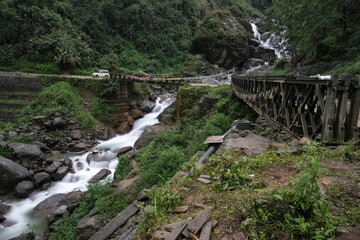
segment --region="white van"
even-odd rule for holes
[[[107,70],[99,70],[98,72],[92,73],[92,76],[97,78],[102,77],[110,77],[109,71]]]

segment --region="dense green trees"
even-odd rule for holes
[[[15,66],[22,62],[40,63],[49,62],[56,63],[61,69],[66,70],[82,67],[105,67],[114,70],[130,71],[141,70],[156,72],[176,68],[181,69],[185,62],[192,58],[187,54],[192,51],[194,33],[202,19],[213,11],[221,9],[230,13],[236,17],[246,16],[255,11],[251,6],[250,0],[228,0],[224,1],[214,0],[85,0],[46,0],[42,1],[28,0],[1,0],[0,5],[0,65],[10,65]]]
[[[360,6],[357,1],[349,0],[274,0],[272,8],[269,11],[272,17],[276,19],[280,30],[288,30],[285,34],[290,40],[293,59],[296,62],[302,61],[307,58],[314,58],[318,60],[325,60],[327,61],[336,59],[340,57],[353,59],[359,56],[360,48]]]

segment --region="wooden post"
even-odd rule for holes
[[[334,140],[334,127],[335,113],[336,107],[335,103],[336,95],[336,89],[338,85],[338,77],[336,76],[332,76],[331,84],[327,88],[327,95],[325,105],[325,110],[323,114],[322,123],[323,127],[322,132],[322,141],[326,143],[332,143]]]
[[[336,130],[336,134],[337,142],[339,143],[343,143],[346,141],[345,136],[346,131],[345,130],[346,113],[346,109],[348,102],[349,93],[351,80],[349,75],[346,75],[344,79],[344,85],[342,89],[341,88],[340,96],[338,100],[338,109],[336,119],[336,125],[337,123]]]
[[[353,80],[354,85],[352,88],[351,103],[347,127],[348,125],[347,133],[348,131],[347,136],[349,139],[353,139],[357,140],[359,138],[358,125],[360,106],[360,75],[356,75],[354,81]]]

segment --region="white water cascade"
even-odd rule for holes
[[[87,163],[86,158],[89,152],[79,155],[70,156],[73,162],[75,173],[66,175],[62,181],[56,182],[52,182],[51,186],[48,190],[35,192],[28,198],[23,200],[4,202],[3,203],[11,206],[10,212],[5,215],[7,222],[15,223],[8,227],[0,225],[0,240],[6,240],[18,236],[24,232],[29,231],[31,227],[41,223],[37,223],[38,220],[30,216],[32,209],[44,200],[58,193],[68,193],[76,190],[87,191],[87,182],[102,169],[105,168],[111,170],[112,174],[108,176],[108,179],[112,179],[118,162],[115,151],[124,147],[133,146],[135,142],[141,135],[146,127],[153,125],[159,122],[157,118],[164,109],[172,103],[172,99],[168,98],[162,101],[158,98],[156,102],[156,105],[152,112],[135,122],[132,131],[127,134],[119,135],[114,138],[107,141],[103,141],[92,150],[101,150],[110,149],[111,151],[106,150],[100,153],[105,154],[107,159],[113,159],[109,162],[91,162],[90,165]],[[81,162],[85,168],[77,168],[77,162]]]

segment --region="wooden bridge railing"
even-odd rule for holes
[[[243,100],[258,113],[266,118],[272,123],[290,133],[299,136],[306,136],[327,143],[343,143],[350,139],[359,139],[358,123],[359,119],[360,97],[360,76],[347,76],[341,79],[336,76],[332,76],[331,79],[307,78],[276,76],[277,77],[254,76],[233,76],[232,81],[233,89],[236,95]]]

